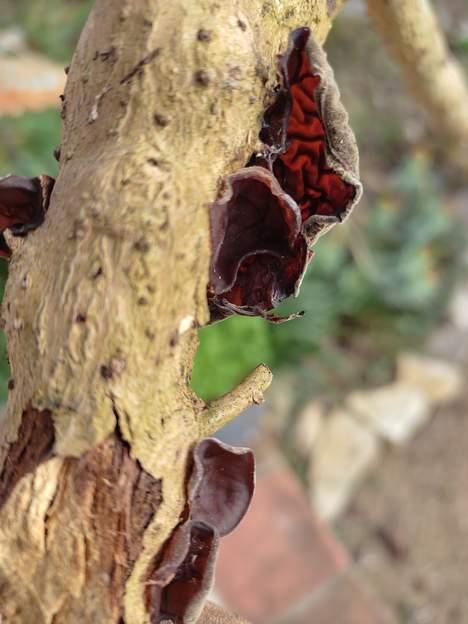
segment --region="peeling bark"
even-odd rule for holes
[[[27,502],[13,495],[5,498],[5,510],[16,510],[19,518],[28,512],[35,531],[42,532],[40,543],[42,557],[35,560],[34,553],[28,551],[29,571],[36,583],[21,583],[4,586],[7,579],[2,579],[2,614],[7,621],[41,621],[41,611],[45,602],[35,592],[40,581],[46,595],[55,594],[55,604],[49,615],[53,624],[61,624],[80,617],[85,621],[94,621],[97,605],[84,601],[83,596],[100,595],[104,603],[99,605],[102,621],[118,623],[123,616],[123,595],[125,584],[142,549],[144,535],[161,503],[161,482],[142,469],[138,461],[131,458],[129,446],[116,431],[93,449],[79,457],[60,460],[52,493],[42,490],[35,482],[35,467],[32,461],[28,463],[29,470],[22,482],[30,481],[33,496],[49,495],[39,519],[22,506]],[[47,570],[55,556],[61,557],[60,569]],[[77,562],[82,568],[82,574],[68,577],[68,571],[75,570]],[[31,416],[36,416],[39,422],[43,416],[30,411],[24,421],[31,422]],[[13,560],[9,563],[17,570],[21,562]],[[18,570],[16,578],[22,579],[26,571]],[[2,555],[5,547],[11,550],[13,545],[2,544]],[[15,527],[11,526],[4,531],[11,534]],[[46,436],[37,435],[36,440],[42,441]],[[26,542],[28,548],[33,549],[35,544]],[[44,452],[41,457],[33,458],[44,461]],[[58,573],[63,577],[60,581],[56,578]],[[28,442],[32,445],[34,438],[30,437]]]
[[[148,624],[150,620],[144,597],[144,574],[177,525],[186,503],[186,481],[193,445],[250,404],[260,402],[272,376],[266,367],[257,369],[237,390],[207,406],[188,387],[197,340],[195,328],[208,322],[206,294],[210,248],[208,212],[224,177],[244,165],[256,146],[261,114],[276,82],[276,54],[285,48],[289,31],[301,25],[310,25],[321,42],[330,28],[327,0],[298,0],[290,5],[252,0],[207,1],[177,0],[168,4],[145,0],[97,0],[80,40],[69,71],[62,112],[63,124],[59,173],[44,223],[14,248],[3,308],[14,386],[10,393],[6,415],[0,422],[0,474],[3,502],[0,512],[0,615],[7,624],[63,624],[67,623]]]
[[[0,475],[0,510],[11,492],[22,477],[31,472],[44,461],[51,457],[55,439],[54,427],[50,410],[41,411],[30,408],[24,411],[17,439],[10,447]]]

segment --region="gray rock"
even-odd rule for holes
[[[426,347],[426,351],[432,356],[448,360],[459,363],[466,363],[468,360],[468,333],[458,329],[452,323],[446,323],[431,334]]]
[[[450,318],[453,324],[459,329],[464,331],[468,331],[468,285],[457,288],[450,305]]]
[[[344,509],[356,487],[371,466],[375,463],[378,456],[379,444],[377,436],[342,410],[337,410],[325,419],[317,438],[310,467],[311,497],[314,508],[321,517],[327,520],[331,520],[337,517]]]
[[[296,448],[302,455],[310,455],[315,444],[321,427],[323,423],[324,413],[324,406],[318,401],[311,401],[304,406],[300,412],[294,427],[293,436],[293,441]]]
[[[413,386],[402,382],[396,382],[376,389],[361,391],[355,391],[349,394],[346,404],[349,411],[362,423],[393,444],[402,444],[413,436],[427,421],[430,415],[430,403],[424,394]]]
[[[425,395],[429,402],[437,404],[452,400],[459,395],[463,387],[463,378],[460,367],[450,362],[410,352],[399,355],[397,362],[397,380],[412,386]]]

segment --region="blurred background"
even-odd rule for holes
[[[193,389],[207,401],[228,391],[261,361],[271,365],[276,377],[265,404],[241,416],[220,435],[225,441],[256,447],[259,467],[257,493],[252,510],[239,530],[227,538],[221,553],[215,598],[249,618],[253,624],[283,623],[366,624],[382,622],[427,624],[468,623],[468,446],[467,393],[463,382],[468,364],[468,182],[440,153],[441,138],[430,132],[422,112],[407,91],[398,71],[369,23],[362,2],[352,0],[338,18],[325,45],[360,147],[364,197],[350,220],[319,241],[299,298],[285,303],[280,312],[305,310],[305,317],[279,326],[261,320],[237,317],[200,330],[200,343],[192,378]],[[0,175],[58,174],[53,152],[60,142],[59,94],[80,31],[92,4],[91,0],[2,0],[0,19]],[[468,71],[468,10],[465,0],[448,0],[433,3],[451,50]],[[0,398],[5,402],[9,374],[4,335],[0,335]],[[8,266],[0,259],[2,289]]]

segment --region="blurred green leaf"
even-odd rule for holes
[[[33,113],[26,113],[18,117],[10,118],[0,118],[0,177],[11,173],[28,177],[33,177],[43,173],[56,177],[58,169],[57,163],[53,155],[54,149],[60,144],[60,118],[58,110],[51,109],[45,111]]]
[[[2,11],[0,15],[0,26],[4,27],[14,24],[20,24],[25,33],[29,47],[38,51],[60,62],[69,63],[78,38],[93,4],[94,0],[23,0],[19,1],[7,0],[2,0]]]
[[[272,363],[274,356],[269,339],[267,325],[263,319],[254,319],[243,317],[233,317],[221,323],[199,330],[200,345],[196,355],[192,380],[192,386],[201,398],[208,400],[226,393],[261,362]]]

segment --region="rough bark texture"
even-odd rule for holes
[[[468,87],[461,67],[449,52],[444,36],[438,25],[436,16],[428,0],[367,0],[369,13],[379,32],[400,65],[410,88],[427,114],[434,134],[439,137],[448,155],[466,171],[468,171]]]
[[[50,410],[41,411],[30,408],[24,411],[17,438],[10,446],[0,477],[0,510],[11,492],[22,477],[34,470],[37,466],[51,457],[55,440],[54,426]]]
[[[226,612],[218,606],[212,603],[207,602],[203,612],[199,620],[199,624],[248,624],[246,620],[236,615],[226,614]]]
[[[60,171],[45,222],[14,250],[3,308],[13,379],[7,410],[0,424],[0,619],[7,624],[57,624],[79,622],[141,624],[150,622],[144,602],[144,578],[149,565],[173,531],[184,508],[187,461],[195,441],[211,433],[251,403],[260,402],[272,375],[262,366],[228,396],[207,406],[189,390],[192,361],[197,344],[196,328],[208,320],[206,293],[210,248],[207,206],[214,200],[222,178],[244,164],[255,149],[265,98],[276,83],[276,54],[284,49],[290,29],[309,24],[321,42],[326,36],[335,2],[303,0],[288,3],[253,0],[176,0],[166,3],[149,0],[97,0],[71,64],[64,98]],[[237,622],[208,609],[201,622]]]

